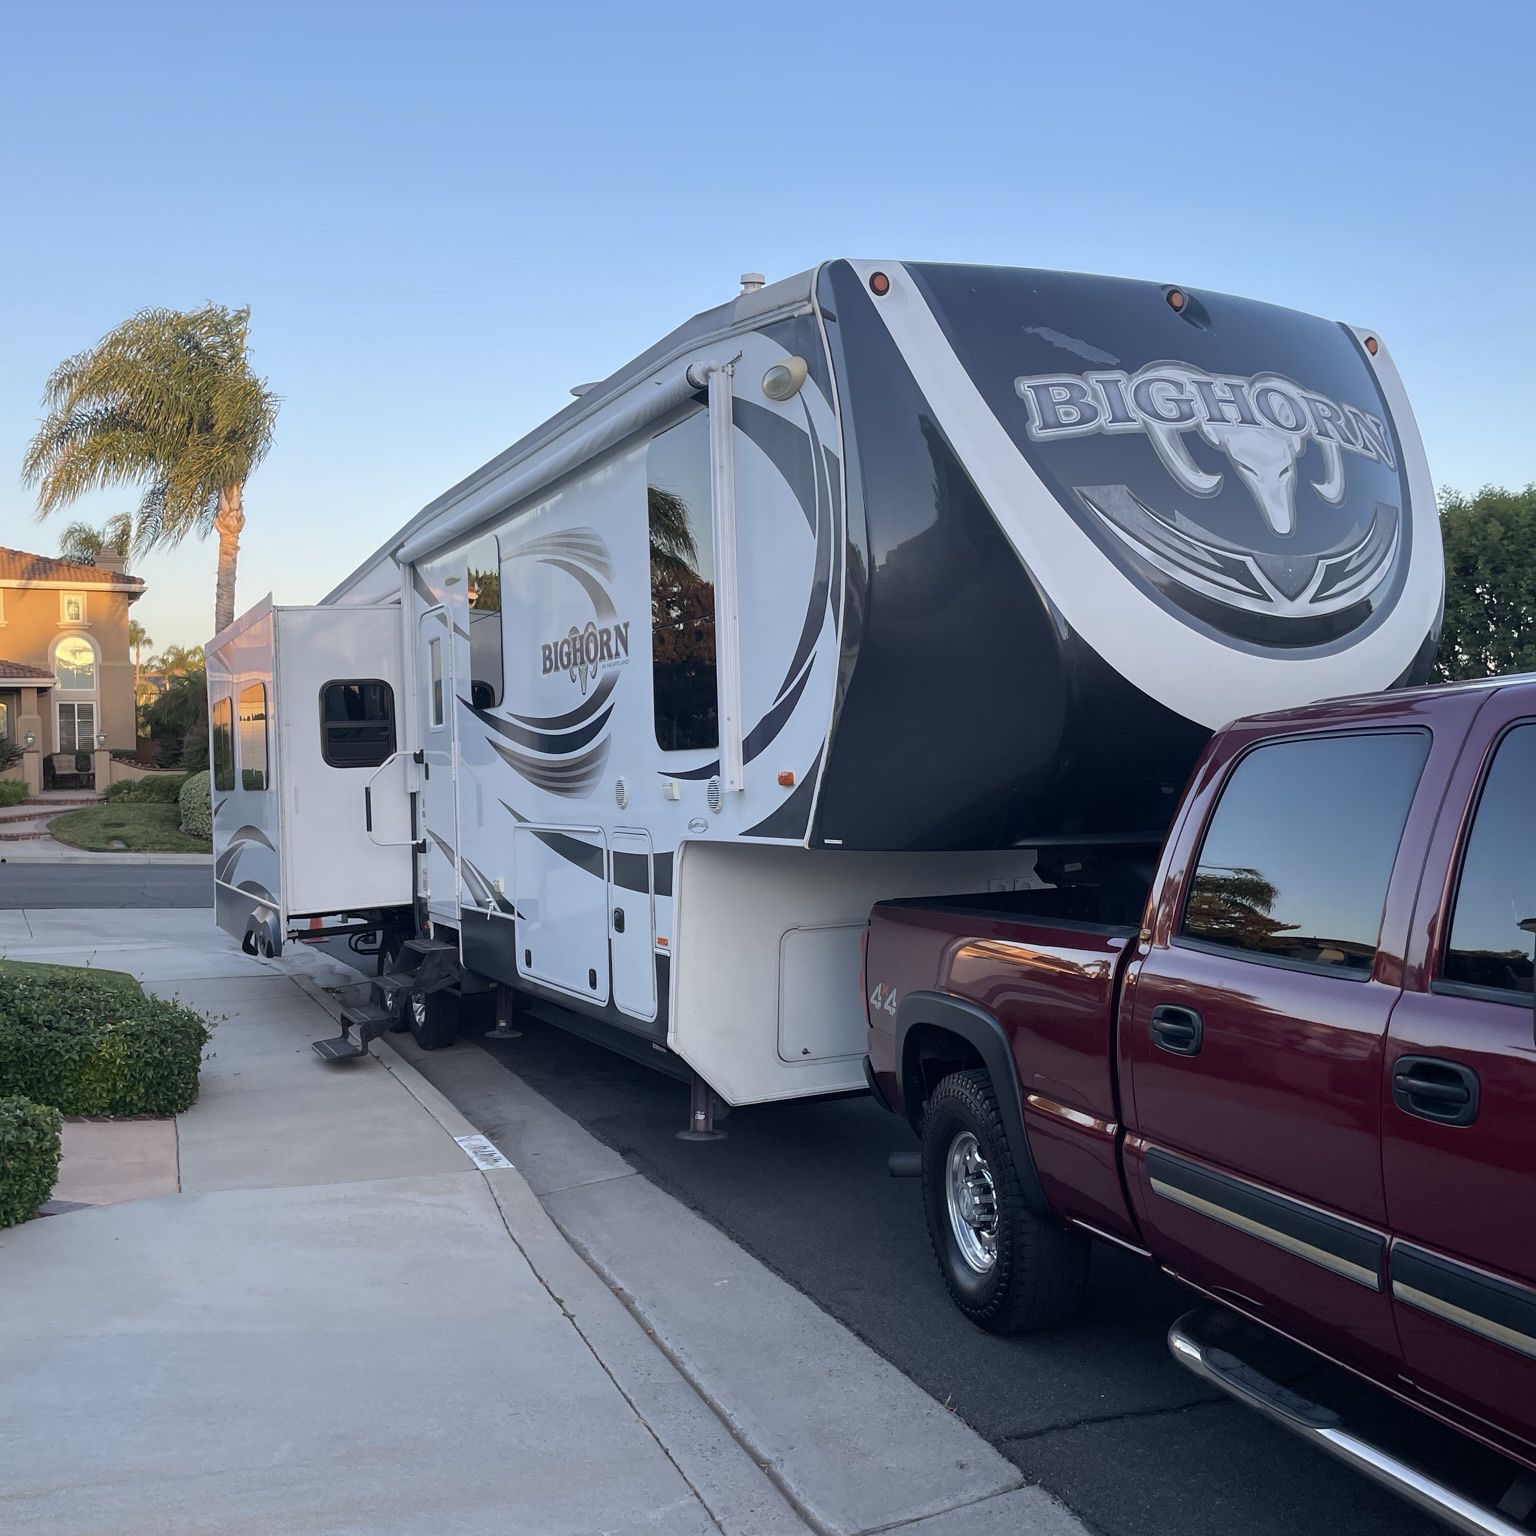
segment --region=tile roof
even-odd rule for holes
[[[50,685],[54,682],[53,676],[37,667],[8,660],[0,659],[0,680],[16,680],[45,682]]]
[[[0,546],[0,581],[57,581],[84,584],[107,585],[124,589],[143,589],[143,579],[105,568],[77,563]]]

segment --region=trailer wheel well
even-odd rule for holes
[[[907,1118],[915,1130],[921,1131],[925,1103],[939,1082],[954,1072],[987,1068],[979,1049],[959,1035],[938,1025],[919,1023],[910,1028],[906,1035],[901,1071],[902,1101]]]

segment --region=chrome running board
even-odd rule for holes
[[[1168,1334],[1169,1350],[1183,1367],[1406,1500],[1467,1536],[1531,1536],[1531,1526],[1514,1523],[1500,1513],[1475,1502],[1350,1430],[1337,1413],[1280,1385],[1212,1339],[1211,1322],[1231,1319],[1218,1308],[1198,1308],[1175,1321]]]

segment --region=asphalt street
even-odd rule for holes
[[[1095,1252],[1089,1315],[1069,1328],[1030,1338],[999,1339],[977,1330],[952,1309],[930,1255],[917,1180],[889,1177],[888,1152],[916,1146],[910,1132],[867,1098],[737,1109],[724,1124],[728,1138],[712,1144],[682,1143],[674,1134],[686,1123],[687,1089],[677,1082],[538,1021],[523,1018],[523,1038],[509,1042],[462,1042],[455,1050],[483,1050],[820,1304],[1108,1536],[1285,1536],[1324,1530],[1343,1536],[1433,1536],[1444,1529],[1263,1419],[1207,1389],[1172,1361],[1164,1343],[1168,1325],[1196,1301],[1182,1286],[1130,1256],[1102,1246]],[[1464,1468],[1478,1457],[1459,1439],[1400,1409],[1395,1415],[1427,1461]],[[460,1109],[483,1127],[498,1118],[498,1076],[490,1061],[474,1095],[457,1094]]]
[[[0,909],[39,908],[207,908],[211,917],[213,885],[210,865],[169,865],[111,862],[13,862],[0,855]]]

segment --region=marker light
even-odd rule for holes
[[[777,775],[777,783],[782,787],[792,787],[795,783],[795,775],[793,771],[780,771]]]
[[[890,278],[883,271],[875,271],[869,276],[868,284],[872,292],[877,296],[884,296],[890,291]]]
[[[1180,289],[1176,287],[1167,290],[1165,296],[1168,304],[1176,313],[1182,312],[1187,303],[1187,295]]]
[[[1379,343],[1377,339],[1374,335],[1367,335],[1364,341],[1364,345],[1368,353],[1373,356],[1377,355],[1379,348]]]

